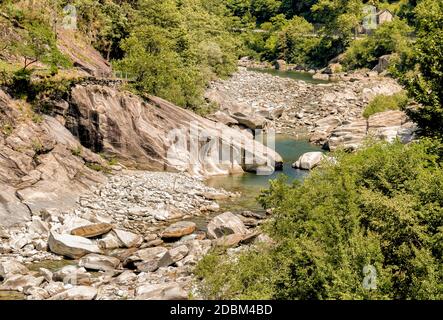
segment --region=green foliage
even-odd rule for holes
[[[403,64],[407,65],[408,72],[405,72],[404,68],[399,70],[399,75],[403,83],[406,87],[411,97],[421,105],[417,108],[408,110],[408,114],[420,127],[424,136],[436,136],[443,139],[443,70],[443,3],[440,1],[421,0],[415,9],[415,13],[417,28],[417,40],[413,48],[413,53],[403,59]]]
[[[208,298],[319,299],[443,299],[443,260],[441,240],[443,235],[443,194],[442,145],[434,141],[425,140],[404,146],[400,142],[371,144],[354,154],[337,153],[338,165],[331,164],[315,170],[301,183],[288,186],[283,178],[273,182],[270,189],[259,198],[265,207],[274,207],[273,219],[265,225],[265,231],[276,241],[276,245],[249,250],[227,260],[214,255],[208,257],[197,267],[197,274],[204,279],[201,283],[202,291]],[[362,284],[364,279],[363,268],[368,265],[374,266],[377,273],[376,290],[366,289]]]
[[[280,35],[280,43],[279,48],[285,58],[286,61],[290,63],[301,64],[306,64],[307,62],[309,52],[318,45],[319,39],[313,36],[314,26],[301,17],[293,17],[283,29]]]
[[[411,40],[408,36],[412,33],[412,28],[408,26],[405,21],[398,19],[394,19],[394,21],[383,24],[378,28],[369,36],[362,39],[355,40],[350,46],[345,53],[344,64],[347,69],[366,68],[371,68],[371,69],[377,65],[379,56],[395,53],[398,55],[403,56],[410,54],[411,48]]]
[[[14,128],[13,128],[12,124],[8,123],[6,123],[2,125],[2,127],[1,132],[6,136],[10,136],[12,133]]]
[[[102,164],[92,163],[86,163],[86,166],[90,169],[98,172],[109,173],[112,171],[106,166],[100,165]]]
[[[141,0],[138,4],[134,20],[134,25],[129,37],[124,40],[121,46],[125,53],[124,59],[115,63],[119,69],[136,75],[135,88],[141,92],[148,92],[171,101],[181,106],[196,109],[202,104],[202,93],[207,82],[217,76],[226,76],[235,70],[237,57],[236,53],[237,43],[228,31],[228,17],[224,16],[226,9],[217,1],[213,1],[213,7],[201,0],[188,0],[179,2],[172,0],[155,1],[151,0]]]
[[[80,157],[82,154],[83,149],[82,146],[78,145],[77,147],[71,149],[71,154],[77,157]]]
[[[377,95],[368,105],[363,112],[363,116],[367,119],[372,115],[377,113],[386,111],[391,110],[403,110],[407,105],[409,100],[405,92],[401,92],[393,95]]]

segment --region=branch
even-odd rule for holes
[[[31,65],[37,62],[39,60],[35,58],[32,61],[32,59],[28,61],[29,58],[27,57],[25,57],[25,65],[23,69],[24,70],[25,70]]]

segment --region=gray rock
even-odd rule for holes
[[[179,246],[171,249],[165,254],[162,257],[159,261],[158,264],[159,267],[166,267],[171,265],[181,260],[188,254],[189,250],[187,246],[185,245],[181,245]]]
[[[29,273],[29,272],[28,268],[19,262],[17,260],[12,258],[8,258],[8,259],[4,261],[0,261],[0,278],[5,278],[10,275],[15,274],[24,275]]]
[[[94,254],[89,254],[87,255],[82,257],[79,261],[79,266],[92,270],[99,270],[104,271],[113,270],[117,268],[120,263],[120,260],[114,257],[109,257],[104,255]]]
[[[13,275],[8,276],[0,286],[0,291],[16,291],[23,292],[24,288],[29,287],[37,287],[44,281],[44,277],[36,277],[29,275],[11,274]]]
[[[51,300],[93,300],[97,295],[97,289],[89,286],[77,286],[57,294],[48,299]]]
[[[51,251],[57,254],[66,256],[70,258],[77,259],[89,253],[101,253],[99,247],[90,240],[82,237],[65,234],[61,235],[54,232],[51,232],[49,237],[48,244]]]
[[[212,238],[219,238],[226,235],[232,234],[247,235],[248,231],[243,223],[240,218],[229,212],[224,213],[219,215],[212,219],[207,226],[208,230],[208,235]]]
[[[187,300],[189,297],[186,291],[184,291],[181,285],[175,282],[169,282],[171,283],[155,284],[148,284],[140,286],[136,288],[136,300]]]
[[[122,243],[126,248],[138,247],[142,244],[143,240],[143,238],[139,235],[131,232],[118,229],[114,229],[113,231],[117,237]]]
[[[293,165],[294,169],[295,168],[306,170],[310,170],[317,166],[324,158],[326,156],[321,152],[310,152],[303,154]]]

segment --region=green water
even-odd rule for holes
[[[222,209],[233,211],[243,211],[247,210],[256,211],[261,211],[262,209],[255,199],[260,193],[260,191],[269,187],[269,180],[277,178],[279,175],[284,174],[291,180],[295,179],[302,180],[309,172],[292,168],[292,163],[296,161],[303,153],[314,151],[322,151],[320,147],[312,145],[307,141],[303,141],[297,140],[293,137],[288,135],[278,134],[275,139],[275,149],[280,154],[284,161],[283,170],[274,172],[272,175],[262,176],[251,173],[240,174],[242,175],[213,177],[207,180],[207,184],[212,187],[221,188],[233,192],[239,192],[243,195],[239,198],[234,198],[226,201],[220,202]]]
[[[258,72],[269,74],[276,76],[298,80],[304,81],[308,83],[317,84],[325,84],[330,83],[330,81],[313,79],[313,75],[306,72],[290,71],[282,71],[274,69],[266,69],[252,68],[248,68],[248,70]]]

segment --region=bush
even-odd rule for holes
[[[408,102],[408,98],[405,92],[401,92],[393,95],[377,95],[368,105],[363,112],[363,116],[367,119],[372,115],[378,113],[390,110],[402,110],[407,106]]]
[[[400,142],[371,144],[354,154],[336,153],[338,164],[315,169],[304,182],[288,185],[283,178],[272,182],[271,188],[262,195],[260,200],[265,207],[275,207],[273,218],[263,228],[277,243],[272,247],[252,249],[229,259],[218,258],[213,254],[202,261],[197,268],[197,274],[204,279],[201,283],[202,292],[210,298],[279,299],[443,299],[443,245],[443,194],[442,145],[430,139],[404,146]],[[368,266],[375,268],[376,289],[369,289],[363,285],[367,275],[362,271]]]
[[[399,19],[395,19],[394,21],[385,23],[375,30],[373,34],[364,38],[353,41],[348,49],[346,50],[343,63],[346,69],[350,70],[360,68],[374,68],[378,62],[378,58],[384,55],[396,53],[401,56],[404,55],[409,55],[411,50],[411,40],[409,36],[413,30],[407,23]]]

